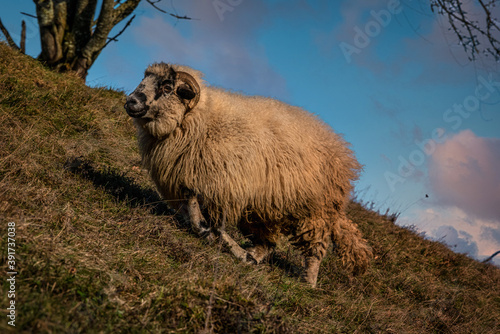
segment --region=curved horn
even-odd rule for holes
[[[196,105],[198,102],[200,98],[200,87],[196,80],[193,76],[186,72],[182,72],[181,71],[177,72],[177,80],[181,80],[187,84],[191,87],[195,94],[195,96],[189,101],[188,105],[189,109],[193,109]]]

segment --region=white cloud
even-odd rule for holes
[[[456,207],[442,207],[433,203],[431,197],[427,202],[421,201],[418,206],[410,212],[405,213],[397,222],[401,225],[413,225],[431,239],[440,241],[446,243],[454,251],[460,253],[465,253],[480,260],[484,259],[500,249],[500,229],[498,221],[478,219],[470,216],[460,208]],[[495,263],[500,266],[500,258],[495,258]]]
[[[408,214],[401,218],[401,224],[413,224],[432,238],[443,241],[455,251],[481,259],[489,256],[500,249],[500,138],[480,138],[468,129],[448,138],[444,143],[437,145],[435,150],[428,160],[428,187],[430,198],[419,201],[418,208],[413,209],[413,214]],[[500,258],[494,262],[500,265]]]
[[[452,250],[456,250],[458,252],[467,254],[472,257],[477,258],[478,252],[478,247],[477,242],[473,241],[472,235],[462,230],[458,231],[452,226],[446,225],[442,225],[434,231],[435,238],[447,244]]]

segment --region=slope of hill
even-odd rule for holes
[[[348,214],[358,225],[376,253],[371,267],[364,276],[351,277],[344,271],[332,251],[321,265],[317,290],[298,282],[300,257],[284,242],[266,264],[255,266],[240,263],[216,244],[210,245],[196,237],[172,218],[141,167],[135,140],[135,132],[128,117],[123,111],[124,95],[113,90],[88,88],[77,79],[47,71],[37,62],[0,44],[0,233],[2,280],[0,332],[13,331],[59,333],[114,332],[319,333],[497,333],[500,328],[500,269],[452,252],[442,244],[426,240],[411,230],[396,226],[391,220],[352,202]],[[15,302],[15,328],[8,324],[9,318],[11,301]],[[15,245],[7,238],[15,223]],[[231,232],[240,243],[246,240],[233,229]],[[15,260],[9,257],[8,250],[15,251]],[[18,274],[10,276],[10,264]],[[15,291],[15,299],[8,292]]]

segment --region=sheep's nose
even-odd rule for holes
[[[127,112],[131,117],[138,118],[143,116],[147,113],[148,107],[145,102],[146,102],[147,98],[145,94],[143,93],[132,93],[132,94],[128,96],[126,102],[124,106]]]

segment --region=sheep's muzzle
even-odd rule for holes
[[[144,93],[136,93],[134,92],[128,96],[124,107],[129,116],[136,118],[143,117],[147,112],[149,108],[146,104],[147,98]]]

